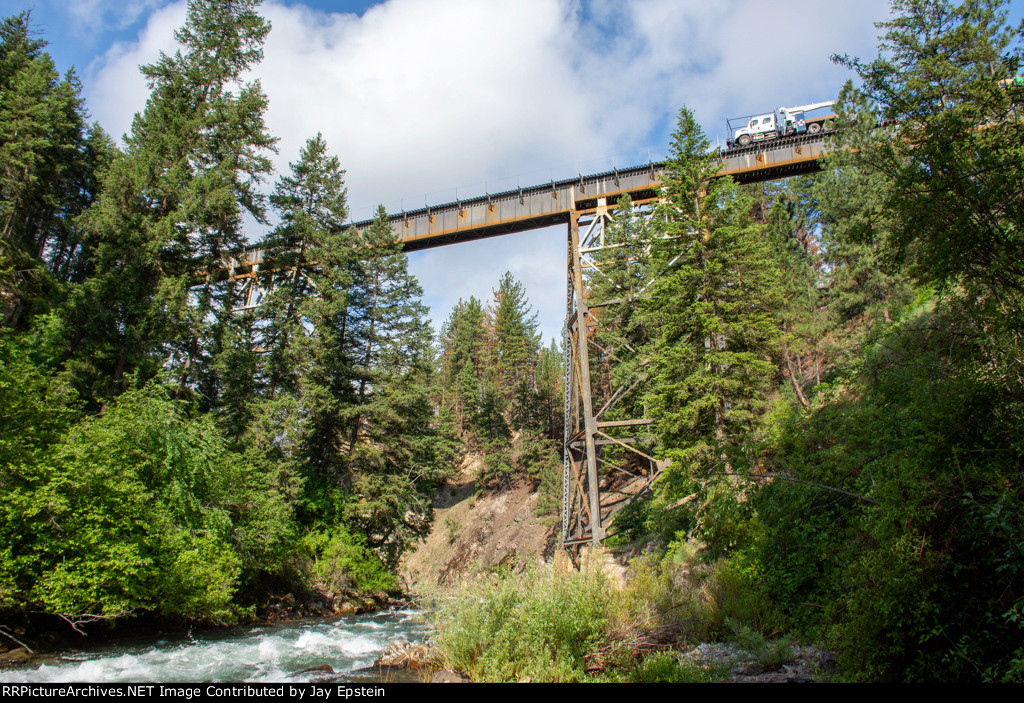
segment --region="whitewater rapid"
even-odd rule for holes
[[[315,667],[330,666],[336,674],[347,674],[370,666],[390,642],[400,638],[413,642],[425,640],[430,632],[418,611],[401,610],[329,619],[316,618],[239,630],[209,632],[63,652],[0,669],[0,683],[140,682],[145,683],[210,682],[305,682],[331,674],[323,670],[307,671]]]

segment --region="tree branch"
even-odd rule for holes
[[[4,627],[0,625],[0,634],[4,635],[25,649],[28,653],[34,654],[35,652],[27,645],[16,638]]]

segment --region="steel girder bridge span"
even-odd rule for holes
[[[605,227],[620,196],[628,195],[641,210],[654,204],[666,164],[659,162],[528,187],[390,215],[391,226],[407,252],[561,224],[568,225],[565,348],[565,416],[563,461],[562,547],[573,549],[588,543],[597,544],[607,535],[606,526],[613,514],[648,489],[665,466],[641,449],[636,438],[614,435],[650,424],[648,417],[604,421],[604,415],[639,385],[641,378],[597,400],[591,380],[590,347],[598,345],[594,338],[599,321],[592,309],[624,301],[590,301],[584,271],[596,268],[594,258],[605,246]],[[739,183],[759,182],[817,171],[829,134],[817,134],[758,143],[749,147],[722,152],[720,177],[731,177]],[[243,282],[244,308],[257,307],[265,293],[260,284],[259,269],[274,267],[259,248],[249,248],[240,256],[226,258],[223,268],[229,279]],[[633,457],[629,468],[604,461],[602,449],[612,444]],[[632,491],[603,490],[614,472],[633,476]],[[352,225],[361,230],[371,225],[372,219]]]

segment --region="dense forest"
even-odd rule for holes
[[[268,156],[276,147],[262,120],[268,103],[258,83],[241,83],[240,76],[259,59],[269,26],[256,12],[256,3],[195,2],[177,36],[183,50],[142,68],[153,92],[119,150],[97,125],[88,125],[76,77],[58,75],[25,14],[5,19],[2,28],[2,295],[4,322],[0,345],[2,410],[0,606],[5,614],[44,613],[61,617],[74,627],[144,613],[230,623],[275,592],[395,590],[397,561],[430,527],[434,487],[456,468],[460,442],[482,442],[496,459],[490,479],[505,482],[536,453],[555,455],[548,416],[560,409],[559,355],[540,347],[523,289],[510,275],[501,280],[491,309],[473,299],[453,312],[438,356],[416,282],[382,209],[374,225],[361,232],[348,227],[344,173],[320,135],[313,136],[266,197],[259,186],[272,176]],[[280,222],[259,241],[266,261],[256,282],[230,277],[221,262],[244,246],[243,215],[265,223],[272,211]],[[255,306],[246,285],[269,291]]]
[[[496,282],[492,301],[462,300],[434,339],[417,284],[383,210],[363,232],[348,226],[344,172],[321,135],[312,135],[285,174],[273,174],[262,87],[242,78],[260,59],[269,27],[252,0],[229,3],[192,0],[176,53],[141,68],[152,92],[121,147],[88,119],[76,75],[60,76],[25,13],[2,20],[0,32],[0,636],[16,641],[44,617],[76,627],[144,615],[227,624],[282,592],[343,594],[397,589],[397,563],[431,529],[433,493],[470,451],[484,456],[481,485],[496,491],[523,480],[539,486],[553,512],[561,481],[563,355],[558,343],[542,344],[525,290],[509,273]],[[642,368],[642,386],[617,412],[652,418],[646,446],[669,466],[647,494],[617,515],[610,545],[647,545],[627,611],[643,599],[652,632],[672,626],[678,638],[776,637],[784,633],[834,649],[844,679],[875,681],[1020,681],[1024,676],[1024,485],[1024,89],[1015,81],[1024,57],[1024,27],[1010,27],[1001,1],[895,0],[875,58],[832,57],[855,76],[838,95],[835,136],[819,174],[753,186],[716,178],[717,157],[690,110],[680,110],[657,208],[645,211],[620,201],[607,237],[616,247],[587,283],[592,294],[628,301],[601,314],[590,375],[608,388]],[[442,611],[441,643],[465,669],[503,680],[528,669],[483,670],[479,661],[515,661],[521,646],[556,679],[584,679],[584,656],[611,652],[615,617],[589,611],[572,633],[572,610],[609,596],[591,584],[536,590],[563,598],[536,608],[547,619],[534,631],[524,607],[516,621],[508,584],[497,584],[504,615]],[[258,243],[265,255],[256,282],[227,275],[224,258],[245,246],[245,217],[277,222]],[[621,663],[635,680],[672,680],[675,663],[663,659]],[[693,595],[699,573],[703,592],[720,594],[714,615],[699,610]],[[470,615],[476,635],[460,660],[457,630]],[[268,292],[252,306],[248,285]]]

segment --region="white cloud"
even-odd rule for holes
[[[134,114],[143,110],[150,93],[138,66],[155,62],[161,53],[172,54],[178,46],[173,35],[175,30],[184,23],[186,16],[186,3],[180,2],[153,12],[134,42],[116,41],[104,55],[94,60],[87,68],[85,85],[89,110],[93,116],[116,140],[129,131]]]
[[[827,59],[833,53],[873,56],[876,31],[871,22],[886,16],[885,0],[856,3],[781,2],[769,6],[749,0],[708,1],[647,0],[622,4],[613,1],[519,0],[513,3],[469,0],[391,0],[358,16],[266,3],[261,11],[273,24],[262,63],[255,71],[270,99],[267,127],[281,139],[277,167],[285,171],[304,141],[320,130],[346,169],[354,217],[368,217],[378,201],[395,210],[445,201],[489,191],[524,185],[583,172],[636,163],[665,153],[676,110],[687,103],[711,136],[723,135],[724,118],[834,97],[846,75]],[[564,294],[564,247],[544,240],[542,265],[534,252],[522,255],[525,240],[507,238],[420,254],[412,259],[431,299],[449,304],[472,295],[485,299],[506,267],[527,284],[529,294],[545,320],[561,318]],[[130,128],[131,115],[143,107],[147,91],[136,67],[174,49],[172,33],[184,20],[184,1],[151,13],[136,42],[116,45],[89,68],[89,107],[102,124],[117,136]],[[448,313],[435,302],[434,317],[439,323]],[[560,328],[545,323],[545,339]]]
[[[141,18],[165,2],[167,0],[56,0],[58,7],[72,17],[76,28],[80,34],[94,33],[102,29],[121,29],[133,25]]]
[[[410,197],[412,208],[422,204],[420,195],[515,173],[529,166],[547,165],[551,156],[581,153],[600,136],[592,124],[564,118],[584,113],[589,105],[583,86],[574,86],[558,40],[564,17],[557,3],[535,0],[499,4],[461,1],[426,3],[419,1],[395,0],[367,11],[361,18],[343,17],[330,24],[314,24],[310,14],[268,5],[267,12],[274,24],[260,76],[269,95],[292,109],[270,111],[269,128],[282,136],[282,153],[295,154],[303,140],[321,130],[348,169],[351,199],[358,217],[378,202]]]

